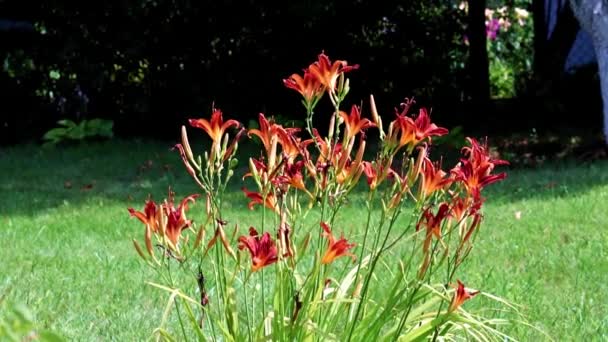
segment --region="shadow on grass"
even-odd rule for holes
[[[145,199],[151,194],[155,200],[163,200],[170,186],[179,197],[200,191],[185,171],[177,152],[171,150],[175,142],[128,141],[115,140],[47,149],[34,145],[20,146],[0,151],[0,193],[0,215],[4,217],[14,215],[35,215],[45,210],[52,209],[67,203],[82,203],[88,200],[101,198],[113,201],[124,202],[125,206],[142,207]],[[484,195],[495,201],[516,201],[528,198],[547,198],[559,196],[571,196],[599,185],[608,184],[608,162],[578,163],[568,161],[552,164],[546,164],[539,168],[513,169],[503,168],[509,175],[505,181],[489,187]],[[241,196],[239,189],[245,184],[241,179],[247,165],[246,160],[256,148],[256,144],[247,142],[239,157],[240,165],[231,183],[232,199]],[[199,142],[192,142],[194,151],[203,151]]]

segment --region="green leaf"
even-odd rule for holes
[[[57,142],[62,139],[63,139],[67,136],[68,132],[68,129],[64,128],[53,128],[45,133],[43,136],[44,141],[45,140],[54,140],[52,141]]]
[[[57,122],[59,125],[66,126],[68,128],[73,128],[77,126],[77,125],[74,121],[66,119],[65,119],[57,121]]]

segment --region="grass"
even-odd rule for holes
[[[141,340],[150,335],[160,317],[166,294],[143,283],[151,277],[132,247],[131,238],[140,238],[144,231],[139,222],[129,216],[126,207],[141,209],[148,193],[161,200],[170,184],[180,197],[198,191],[183,169],[176,153],[169,151],[170,144],[139,141],[114,141],[53,149],[25,146],[0,150],[0,242],[0,296],[11,302],[26,303],[42,326],[55,330],[70,340]],[[469,260],[458,277],[470,285],[523,305],[523,310],[533,323],[557,340],[608,340],[608,284],[605,280],[608,273],[608,163],[579,164],[566,162],[537,169],[511,170],[506,181],[488,189],[483,231]],[[248,211],[236,184],[228,208],[228,217],[244,226],[259,219],[254,212]],[[508,331],[521,340],[543,340],[538,332],[518,326]],[[346,226],[360,219],[360,212],[355,204],[345,209]],[[472,308],[482,303],[474,300],[466,304]]]

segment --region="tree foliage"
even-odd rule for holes
[[[206,1],[118,0],[75,3],[61,0],[31,3],[15,1],[4,5],[4,13],[32,23],[36,29],[32,43],[9,48],[6,53],[4,72],[13,80],[28,84],[27,90],[36,95],[41,106],[47,108],[48,124],[63,118],[57,107],[58,101],[71,98],[77,86],[89,96],[88,113],[67,113],[68,119],[76,119],[77,115],[114,119],[119,133],[138,127],[137,134],[157,134],[167,129],[167,121],[178,125],[186,117],[208,112],[213,101],[238,118],[246,119],[257,115],[252,109],[297,118],[302,115],[297,107],[291,107],[278,79],[287,77],[289,72],[322,51],[367,66],[359,71],[366,82],[358,87],[362,93],[373,93],[396,106],[407,96],[415,96],[423,104],[434,105],[441,99],[447,102],[462,98],[464,81],[462,59],[465,47],[462,40],[463,19],[455,4],[443,1],[373,1],[369,0],[321,2],[302,0],[280,2],[260,1]]]

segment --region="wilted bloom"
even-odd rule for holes
[[[205,254],[215,245],[218,239],[219,239],[227,253],[232,257],[236,259],[236,255],[233,250],[229,243],[225,233],[224,228],[227,222],[218,219],[216,222],[217,226],[215,231],[214,236],[209,242],[206,249]]]
[[[365,118],[361,119],[361,115],[359,106],[353,105],[351,109],[350,115],[340,110],[340,116],[344,121],[346,129],[346,135],[347,141],[351,139],[357,135],[360,132],[370,127],[377,126],[368,119]]]
[[[456,280],[458,284],[453,298],[451,303],[448,309],[448,312],[452,312],[459,308],[464,302],[473,297],[479,293],[479,291],[472,291],[469,289],[465,288],[464,284],[460,280]]]
[[[363,168],[363,172],[365,173],[367,180],[367,182],[371,190],[377,189],[376,188],[378,184],[378,174],[376,170],[376,169],[372,163],[367,161],[363,161],[362,164]]]
[[[325,90],[324,85],[320,82],[319,78],[314,76],[309,70],[305,70],[303,77],[295,73],[291,75],[288,79],[284,79],[283,82],[286,87],[293,89],[300,93],[304,98],[304,102],[306,103],[306,107],[311,110]]]
[[[343,256],[347,256],[351,257],[354,263],[356,258],[354,254],[350,253],[349,250],[355,246],[355,243],[351,244],[341,235],[340,239],[336,241],[335,237],[334,237],[328,224],[321,222],[321,226],[324,231],[322,234],[324,237],[328,238],[328,248],[321,261],[324,264],[328,264],[332,262],[337,258]]]
[[[349,66],[347,62],[342,60],[337,60],[332,64],[328,57],[324,53],[318,54],[318,61],[310,65],[308,71],[314,76],[327,88],[330,93],[333,93],[336,87],[336,83],[340,74],[356,69],[360,66],[357,65]]]
[[[440,239],[441,237],[441,226],[443,222],[449,213],[449,205],[444,202],[439,207],[437,214],[433,215],[431,207],[426,208],[423,213],[421,218],[415,227],[418,232],[423,224],[426,228],[426,232],[424,244],[423,249],[424,252],[428,252],[432,241],[432,237],[435,236],[435,238]]]
[[[203,119],[190,119],[189,122],[191,126],[202,129],[206,132],[213,141],[212,146],[212,150],[214,151],[215,155],[219,157],[220,147],[221,141],[224,134],[227,129],[233,126],[238,128],[241,124],[235,120],[229,120],[224,123],[222,113],[219,109],[213,108],[212,115],[210,121]]]
[[[273,192],[268,193],[265,198],[258,192],[252,192],[248,191],[244,186],[241,190],[246,194],[244,195],[251,200],[247,207],[252,211],[256,204],[263,205],[268,208],[278,213],[279,210],[276,199],[272,193]]]
[[[261,238],[255,228],[251,227],[249,229],[249,236],[242,236],[237,240],[239,241],[238,248],[241,250],[247,248],[251,254],[252,262],[252,272],[255,272],[266,266],[274,263],[278,260],[277,249],[275,243],[268,232],[263,233]]]

